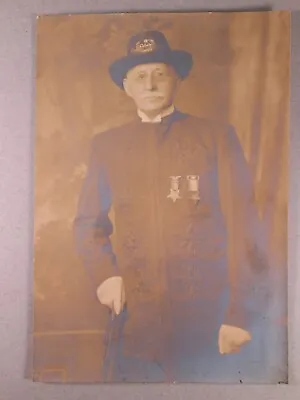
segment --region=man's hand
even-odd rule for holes
[[[219,347],[219,352],[222,354],[228,354],[235,353],[239,352],[241,346],[247,343],[251,340],[251,336],[249,332],[240,328],[233,326],[226,325],[222,325],[219,331],[219,339],[218,343]]]
[[[114,276],[106,280],[98,287],[97,292],[97,296],[100,303],[107,306],[111,309],[114,314],[119,315],[123,309],[125,302],[125,291],[122,277],[118,276]]]

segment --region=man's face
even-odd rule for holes
[[[172,104],[175,94],[179,79],[174,69],[170,66],[163,63],[153,63],[140,65],[133,68],[127,73],[127,77],[124,81],[124,88],[128,96],[133,99],[138,109],[149,115],[153,115],[158,114]]]

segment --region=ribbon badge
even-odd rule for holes
[[[197,175],[189,175],[187,176],[188,186],[188,191],[191,192],[191,199],[196,201],[200,200],[199,191],[199,176]]]

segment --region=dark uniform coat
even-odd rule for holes
[[[216,333],[222,323],[249,329],[250,321],[246,303],[250,285],[249,276],[250,266],[258,270],[259,262],[255,256],[255,238],[259,224],[254,204],[254,195],[250,175],[240,144],[232,127],[192,116],[176,111],[157,124],[143,123],[138,119],[128,124],[97,135],[93,140],[87,175],[82,188],[76,221],[74,227],[78,249],[96,287],[109,277],[119,275],[123,277],[125,285],[128,317],[123,332],[123,353],[139,358],[163,360],[176,355],[202,354],[211,346],[217,346]],[[109,240],[115,226],[114,248]],[[109,218],[112,205],[114,212],[114,225]]]

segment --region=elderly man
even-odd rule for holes
[[[170,380],[202,380],[192,376],[197,371],[206,371],[211,360],[222,359],[221,355],[239,351],[240,347],[250,341],[251,312],[246,306],[251,274],[249,270],[258,271],[260,266],[255,244],[258,222],[251,179],[240,144],[232,127],[214,121],[198,118],[181,112],[174,107],[174,99],[178,86],[189,74],[193,63],[191,55],[185,51],[171,49],[164,35],[157,31],[146,31],[133,36],[128,42],[127,55],[111,64],[109,73],[112,79],[136,104],[137,118],[128,124],[97,135],[93,140],[87,174],[81,192],[74,228],[78,250],[89,273],[95,291],[101,304],[109,308],[114,318],[108,332],[106,364],[110,364],[111,371],[103,380],[157,381]],[[113,247],[110,238],[113,232],[113,225],[109,217],[112,206],[114,210],[115,242]],[[114,346],[115,352],[108,351]]]

